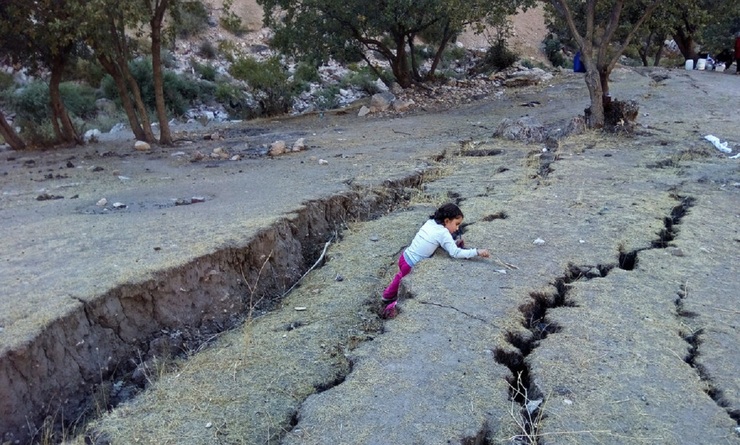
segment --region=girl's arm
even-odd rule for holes
[[[463,249],[459,248],[449,232],[445,228],[444,231],[440,231],[440,246],[449,253],[449,255],[455,258],[472,258],[477,256],[481,253],[486,253],[480,256],[488,256],[488,250],[481,250],[480,252],[476,249]]]

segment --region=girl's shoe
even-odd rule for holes
[[[397,315],[397,311],[396,306],[397,303],[398,302],[394,301],[387,305],[386,305],[382,312],[382,318],[388,319],[392,319],[393,318]]]

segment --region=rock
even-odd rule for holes
[[[363,117],[370,113],[371,111],[369,108],[363,105],[360,109],[358,113],[358,117]]]
[[[386,111],[391,105],[395,98],[393,94],[389,92],[375,93],[371,98],[370,104],[370,108],[371,112],[379,112]]]
[[[294,152],[298,152],[302,151],[306,149],[305,138],[299,138],[299,139],[295,141],[292,147],[292,151]]]
[[[117,133],[122,131],[126,129],[128,127],[124,124],[122,123],[118,123],[114,125],[109,132],[111,134]]]
[[[127,208],[127,205],[123,203],[120,202],[116,202],[112,204],[113,208],[118,209],[123,209]]]
[[[286,151],[286,144],[284,140],[279,140],[274,142],[270,145],[270,149],[268,151],[268,155],[273,156],[278,156],[284,154]]]
[[[319,159],[318,161],[319,165],[327,165],[330,163],[327,160],[323,159]]]
[[[379,92],[388,92],[389,90],[388,86],[385,84],[381,78],[379,78],[375,81],[375,85]]]
[[[96,206],[103,207],[108,204],[106,203],[108,202],[106,198],[101,198],[96,204]]]
[[[541,245],[545,244],[545,241],[543,239],[539,238],[538,238],[533,241],[533,244],[537,245]]]
[[[392,104],[392,109],[393,107],[394,111],[401,112],[407,111],[414,103],[414,101],[412,100],[394,100]]]
[[[544,81],[552,79],[552,74],[548,73],[541,69],[537,68],[526,69],[509,73],[504,81],[504,86],[509,87],[519,87],[523,86],[536,85]]]
[[[377,242],[379,239],[380,238],[376,235],[371,235],[369,239],[371,240],[369,241]]]
[[[205,202],[206,198],[201,196],[193,196],[191,199],[191,203],[200,203]]]
[[[144,141],[137,140],[134,145],[134,149],[138,151],[147,151],[151,149],[151,148],[150,144]]]
[[[228,159],[231,155],[225,150],[221,147],[216,147],[218,148],[214,148],[211,157],[222,159]]]
[[[83,139],[86,143],[97,142],[98,142],[101,135],[101,134],[100,130],[96,129],[91,129],[86,131],[83,137]]]
[[[534,118],[529,116],[524,116],[514,121],[507,118],[501,122],[494,133],[494,136],[502,137],[511,140],[517,140],[525,142],[545,142],[547,135],[545,127]]]

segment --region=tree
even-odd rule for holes
[[[82,30],[86,44],[92,48],[98,61],[103,68],[113,79],[131,128],[136,138],[151,143],[155,142],[155,138],[151,130],[151,124],[146,106],[143,100],[139,86],[129,68],[129,63],[134,57],[126,30],[137,26],[143,13],[138,2],[119,2],[115,0],[94,0],[77,4],[84,9],[79,12],[92,19],[85,22],[85,26]]]
[[[585,80],[589,92],[591,103],[587,113],[587,125],[591,128],[602,128],[605,123],[605,106],[611,103],[608,79],[619,58],[645,20],[649,18],[661,0],[650,0],[642,6],[642,13],[635,23],[629,23],[622,15],[625,0],[588,0],[584,2],[572,0],[550,0],[551,5],[560,16],[565,19],[569,30],[581,54],[581,59],[586,69]],[[627,30],[620,42],[614,42],[615,34],[621,26]]]
[[[380,2],[370,2],[363,0],[306,0],[298,2],[291,0],[258,0],[265,12],[265,25],[272,27],[275,32],[273,44],[285,53],[318,62],[332,58],[345,62],[365,60],[372,69],[378,71],[371,61],[370,54],[375,53],[388,61],[395,80],[404,88],[411,86],[414,82],[432,77],[444,49],[468,24],[483,20],[490,15],[513,11],[521,1],[485,0],[388,0]],[[418,37],[423,37],[436,47],[434,64],[425,77],[418,70],[413,49]]]
[[[18,0],[13,2],[4,2],[0,4],[0,15],[3,19],[0,28],[0,35],[6,39],[2,46],[13,55],[16,61],[22,61],[28,69],[37,72],[44,68],[50,71],[49,83],[50,103],[52,114],[52,124],[58,141],[68,144],[79,144],[83,142],[76,130],[63,103],[59,87],[65,67],[73,56],[78,36],[78,18],[69,12],[63,2],[51,0]]]
[[[149,22],[151,42],[152,63],[156,110],[159,122],[160,134],[159,143],[165,145],[173,145],[173,142],[169,126],[164,94],[164,86],[161,55],[162,47],[162,30],[164,17],[168,7],[172,4],[172,0],[143,0],[147,8],[150,18]]]

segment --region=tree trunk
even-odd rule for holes
[[[695,61],[698,59],[697,54],[695,48],[693,37],[690,33],[685,32],[684,28],[680,28],[675,30],[673,34],[673,38],[677,45],[680,51],[686,60],[691,59]]]
[[[663,54],[664,48],[663,44],[661,43],[658,47],[656,51],[656,53],[654,57],[654,61],[653,66],[658,67],[660,63]]]
[[[432,79],[441,60],[444,51],[453,35],[449,27],[449,21],[446,22],[442,40],[440,43],[429,71],[427,78]]]
[[[408,64],[408,55],[405,49],[405,38],[404,34],[400,33],[394,37],[394,39],[396,46],[396,53],[391,62],[391,66],[394,76],[402,88],[409,88],[412,84],[412,78]]]
[[[604,94],[600,79],[600,75],[595,68],[587,68],[587,72],[585,76],[585,80],[589,92],[591,104],[586,114],[586,125],[590,128],[603,128],[605,123],[604,106]]]
[[[162,34],[161,36],[163,18],[168,4],[168,0],[159,0],[156,4],[155,10],[150,23],[151,31],[152,66],[156,108],[160,129],[160,135],[159,142],[163,145],[173,145],[173,142],[169,127],[165,101],[163,87],[163,74],[161,56]]]
[[[24,141],[17,135],[15,131],[5,118],[4,114],[0,110],[0,136],[2,136],[4,140],[12,149],[17,151],[26,149],[26,145]]]
[[[137,140],[146,140],[146,136],[143,130],[135,109],[130,97],[123,74],[119,70],[115,63],[109,58],[102,54],[98,54],[98,61],[105,70],[113,79],[118,91],[125,112],[127,116],[132,130]]]
[[[75,145],[84,143],[77,133],[62,100],[59,85],[60,85],[65,62],[63,56],[54,56],[52,62],[49,89],[50,99],[52,111],[52,119],[62,125],[60,131],[61,141],[67,144]],[[58,128],[55,123],[55,130]]]

